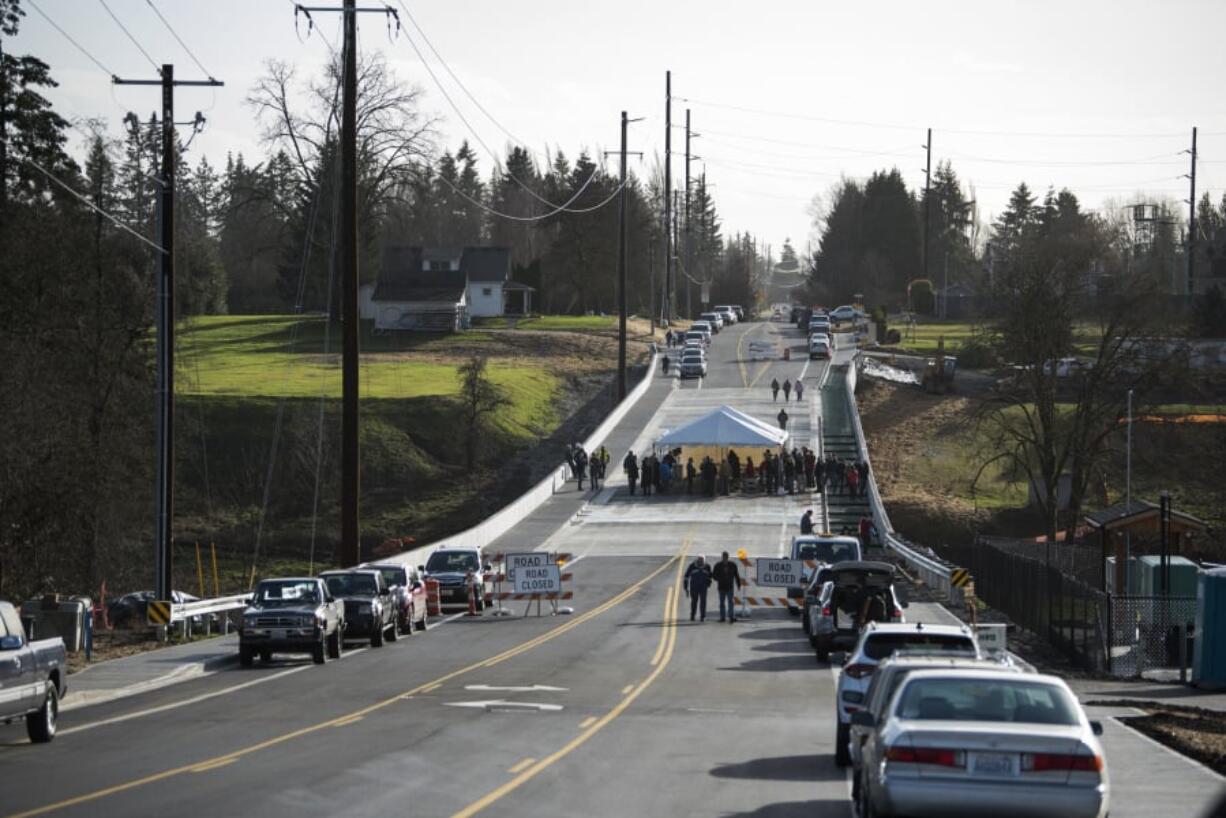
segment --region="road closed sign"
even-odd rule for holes
[[[505,560],[506,573],[508,582],[514,584],[517,572],[520,568],[543,568],[552,563],[551,555],[545,552],[528,552],[530,553],[507,554]]]
[[[802,575],[804,566],[803,560],[760,558],[756,559],[756,584],[760,586],[773,587],[794,587],[802,585],[803,579]]]
[[[514,594],[552,594],[561,592],[561,570],[556,564],[543,564],[538,566],[523,566],[517,567],[511,580]]]

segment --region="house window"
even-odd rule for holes
[[[435,272],[441,272],[450,271],[453,269],[451,260],[432,260],[430,263],[430,271]]]
[[[486,297],[492,296],[492,288],[488,287],[482,287],[482,295]]]

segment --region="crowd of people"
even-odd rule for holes
[[[805,389],[803,381],[799,377],[794,384],[786,377],[781,386],[777,378],[773,378],[770,384],[773,400],[777,402],[780,391],[784,393],[785,403],[791,399],[791,396],[794,392],[797,402],[802,401]]]
[[[591,491],[596,492],[605,478],[610,455],[606,447],[602,445],[590,455],[585,451],[581,445],[576,443],[568,445],[565,449],[565,461],[573,477],[577,479],[579,489],[584,490],[584,479],[588,480]]]
[[[707,455],[697,464],[692,456],[682,463],[682,448],[673,449],[660,456],[651,451],[640,456],[631,450],[621,463],[632,495],[668,494],[674,491],[691,495],[698,493],[710,497],[743,491],[770,494],[793,494],[807,490],[856,497],[867,496],[869,466],[867,462],[843,460],[831,454],[821,457],[807,447],[778,452],[766,448],[757,463],[751,454],[743,458],[731,448],[724,458],[717,460]]]

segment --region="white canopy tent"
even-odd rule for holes
[[[788,433],[724,404],[710,413],[666,433],[657,441],[657,445],[667,449],[679,447],[712,447],[716,448],[745,447],[778,447],[784,445],[788,438]]]

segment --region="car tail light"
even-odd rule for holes
[[[895,608],[891,610],[890,616],[891,620],[896,621],[902,621],[902,613],[900,609]]]
[[[872,675],[875,671],[876,665],[857,663],[846,666],[842,672],[853,678],[859,679]]]
[[[966,752],[940,748],[906,747],[895,746],[887,749],[885,756],[887,761],[915,764],[924,764],[956,768],[966,767]]]
[[[1060,771],[1067,772],[1071,771],[1084,772],[1101,772],[1103,768],[1103,762],[1101,757],[1097,755],[1036,753],[1022,755],[1022,770],[1028,772]]]
[[[832,613],[831,611],[831,607],[828,605],[823,607],[821,612],[822,616],[826,617],[830,617]]]

